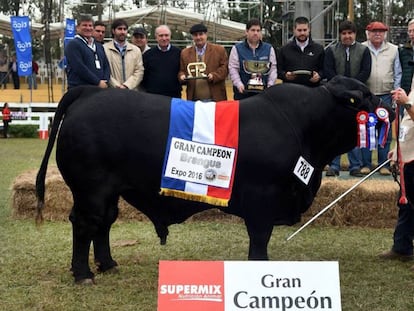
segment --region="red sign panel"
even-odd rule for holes
[[[224,261],[187,261],[183,262],[177,261],[159,261],[159,268],[158,297],[158,311],[170,311],[174,310],[187,311],[224,311]]]

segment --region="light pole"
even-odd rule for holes
[[[353,21],[354,21],[354,1],[352,0],[348,0],[348,20]]]

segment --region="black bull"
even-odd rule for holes
[[[110,229],[118,214],[118,200],[120,196],[148,216],[153,223],[163,245],[166,241],[169,225],[182,222],[195,213],[211,208],[210,205],[160,195],[160,180],[169,126],[171,98],[131,91],[113,89],[103,90],[93,87],[80,87],[66,92],[57,109],[48,144],[36,181],[39,217],[44,203],[45,181],[48,160],[58,133],[56,160],[65,181],[72,191],[74,203],[70,218],[73,229],[72,271],[76,281],[93,280],[93,274],[89,267],[88,259],[91,241],[94,245],[95,261],[100,271],[106,271],[117,266],[110,253],[109,236]],[[250,241],[248,259],[268,259],[267,247],[274,225],[291,225],[299,222],[301,214],[309,208],[320,186],[323,167],[337,155],[350,150],[356,145],[357,133],[356,115],[361,109],[372,113],[380,104],[380,100],[369,92],[366,86],[356,80],[343,77],[336,77],[322,87],[312,88],[291,84],[284,84],[270,88],[261,94],[240,102],[240,114],[239,147],[234,184],[229,206],[221,209],[225,212],[244,218]],[[308,186],[301,182],[292,172],[300,155],[306,159],[315,169]],[[391,114],[391,107],[386,107]]]

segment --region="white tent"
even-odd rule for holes
[[[210,37],[215,41],[237,41],[244,37],[245,24],[240,23],[220,18],[206,18],[205,15],[180,9],[162,6],[155,6],[145,8],[121,12],[117,12],[115,16],[111,18],[107,16],[102,16],[102,21],[110,25],[114,18],[124,18],[130,26],[139,23],[156,25],[163,24],[167,24],[173,31],[176,30],[184,32],[188,32],[190,27],[195,24],[203,22],[208,28]],[[12,33],[10,25],[10,16],[0,14],[0,32],[3,36],[12,37]],[[63,37],[64,27],[64,22],[60,23],[52,23],[49,25],[50,31],[50,38],[54,39]],[[44,34],[45,28],[43,24],[31,22],[32,33],[32,37],[40,37]],[[94,20],[98,20],[95,16]]]

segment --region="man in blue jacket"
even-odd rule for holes
[[[262,23],[257,19],[251,19],[246,25],[246,38],[244,41],[237,44],[232,48],[229,59],[229,72],[232,83],[233,83],[234,99],[238,100],[255,95],[256,93],[252,92],[248,92],[247,88],[248,84],[252,77],[252,73],[246,71],[243,62],[246,61],[253,61],[268,62],[270,68],[267,74],[262,76],[263,87],[269,87],[275,84],[277,76],[276,59],[276,55],[273,47],[268,43],[262,42]]]
[[[67,71],[68,87],[69,88],[81,85],[94,85],[107,89],[110,76],[110,68],[102,44],[96,44],[93,37],[94,23],[92,17],[89,15],[81,15],[77,21],[77,34],[73,40],[69,41],[65,48],[65,54],[67,62],[66,73]]]

